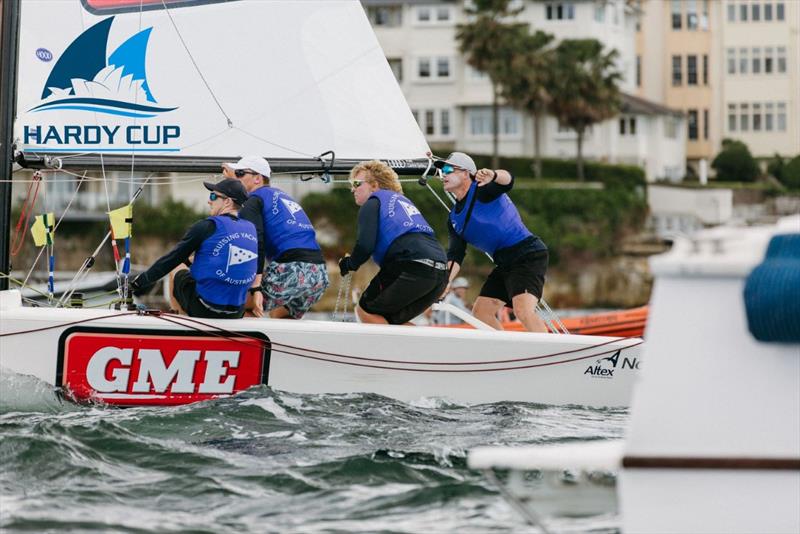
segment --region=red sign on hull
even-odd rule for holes
[[[233,394],[258,384],[266,384],[269,364],[269,339],[261,333],[237,333],[230,338],[193,332],[117,329],[73,328],[62,334],[59,344],[59,359],[56,382],[68,396],[77,401],[96,401],[116,405],[179,405]]]

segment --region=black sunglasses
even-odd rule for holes
[[[248,174],[256,175],[260,174],[248,169],[235,169],[234,172],[236,178],[241,178]]]

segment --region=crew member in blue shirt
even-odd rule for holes
[[[518,211],[507,194],[513,187],[513,176],[505,170],[478,169],[470,156],[460,152],[454,152],[446,160],[435,162],[443,175],[444,189],[454,195],[457,201],[449,217],[449,245],[447,254],[451,280],[457,276],[465,255],[467,242],[489,254],[496,266],[484,284],[473,306],[473,314],[479,319],[497,329],[503,329],[496,315],[505,306],[509,306],[529,332],[548,332],[547,327],[534,309],[542,296],[548,260],[547,246],[524,225]]]
[[[433,230],[413,203],[402,194],[402,188],[397,174],[385,163],[375,160],[359,163],[350,172],[351,188],[356,204],[360,205],[356,243],[351,254],[339,261],[341,276],[358,269],[371,256],[380,269],[361,296],[356,311],[361,322],[381,324],[405,324],[431,306],[447,286],[446,256],[442,247],[435,238]]]
[[[239,318],[243,316],[248,289],[256,276],[257,236],[255,227],[249,222],[238,217],[238,211],[247,199],[247,194],[243,186],[235,179],[225,179],[217,183],[204,182],[204,186],[210,191],[208,203],[210,216],[192,225],[174,249],[162,257],[131,283],[134,295],[141,295],[166,274],[170,273],[170,291],[172,307],[181,313],[194,317],[213,318]],[[191,265],[190,269],[175,269],[182,264]],[[195,260],[189,261],[193,253]]]
[[[249,308],[255,316],[262,317],[266,311],[271,318],[300,319],[323,295],[329,284],[329,279],[323,256],[312,224],[301,205],[284,192],[270,185],[271,167],[264,158],[257,156],[245,156],[235,163],[223,163],[224,176],[238,179],[248,192],[249,197],[239,215],[255,225],[258,237],[258,269],[256,278],[249,291],[252,296]]]

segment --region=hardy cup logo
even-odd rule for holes
[[[266,383],[266,367],[268,363],[268,340],[261,334],[230,338],[196,335],[179,332],[140,331],[136,335],[108,329],[88,329],[84,332],[74,328],[61,336],[59,351],[58,384],[77,400],[99,400],[112,404],[155,404],[168,405],[181,404],[235,393],[257,384]]]
[[[131,36],[109,54],[107,50],[110,30],[114,20],[113,16],[99,22],[82,33],[68,46],[53,67],[44,85],[41,95],[42,102],[29,110],[33,114],[56,111],[71,114],[65,116],[72,124],[50,125],[24,125],[24,144],[64,151],[90,148],[94,151],[114,150],[114,146],[123,145],[141,150],[145,149],[136,145],[149,145],[147,151],[178,151],[164,146],[180,137],[180,127],[176,125],[120,124],[121,119],[150,119],[178,108],[159,106],[148,81],[146,70],[147,50],[152,28],[146,28]],[[75,124],[75,117],[82,117],[86,111],[86,124]],[[103,116],[112,116],[101,124]]]

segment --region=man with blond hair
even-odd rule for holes
[[[342,259],[339,264],[342,277],[356,270],[371,256],[380,269],[361,296],[356,311],[361,322],[383,324],[407,324],[413,318],[424,312],[438,297],[447,285],[446,256],[444,250],[435,238],[433,230],[413,203],[404,195],[397,174],[385,163],[373,160],[358,164],[350,172],[350,182],[355,202],[360,207],[356,243],[351,254]]]

